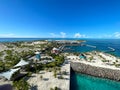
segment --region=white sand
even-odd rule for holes
[[[0,43],[0,52],[6,50],[6,48],[7,48],[4,44]]]
[[[73,60],[79,59],[79,56],[71,55],[66,57],[68,58],[66,59],[70,59],[72,60],[75,59]]]
[[[83,58],[79,60],[78,59],[74,60],[70,60],[73,62],[79,62],[87,64],[98,67],[108,68],[111,69],[115,69],[120,70],[120,67],[116,67],[115,65],[112,65],[114,61],[116,64],[120,64],[120,59],[112,55],[100,52],[96,52],[96,55],[94,52],[90,52],[89,55],[85,55],[87,59],[88,60],[83,59]],[[78,56],[72,56],[70,57],[70,55],[68,58],[72,58],[70,59],[75,58]],[[93,57],[93,58],[90,62],[90,59],[89,59],[92,55]],[[108,61],[104,62],[101,60],[109,60],[109,63]],[[115,61],[118,60],[118,62]]]
[[[50,90],[50,88],[52,88],[56,87],[56,86],[62,90],[69,90],[70,75],[70,64],[66,64],[61,67],[61,71],[63,71],[67,70],[65,71],[69,73],[66,75],[61,75],[65,78],[68,78],[66,79],[59,79],[54,77],[54,73],[53,72],[41,71],[44,73],[40,74],[32,74],[33,77],[29,78],[28,81],[30,85],[37,86],[37,89],[40,90]],[[42,81],[40,77],[42,75],[43,77]]]
[[[2,77],[0,79],[0,85],[8,84],[12,84],[12,81],[9,81]]]

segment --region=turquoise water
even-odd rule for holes
[[[120,90],[120,82],[118,82],[106,79],[100,78],[95,77],[83,74],[76,73],[72,71],[71,75],[72,73],[71,78],[71,85],[70,90]]]

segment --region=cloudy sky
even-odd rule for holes
[[[0,0],[0,37],[52,37],[54,38],[58,37],[63,38],[120,38],[120,0]]]

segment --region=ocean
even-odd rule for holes
[[[0,42],[10,42],[23,41],[28,41],[41,40],[45,40],[45,38],[0,38]]]
[[[107,79],[99,78],[91,76],[78,73],[77,73],[73,71],[71,73],[70,89],[71,90],[120,90],[120,82],[114,81]],[[120,39],[83,39],[81,40],[86,40],[85,44],[90,45],[92,45],[96,47],[96,48],[91,47],[87,46],[69,46],[69,48],[72,49],[68,51],[71,52],[79,52],[81,53],[95,50],[107,52],[114,55],[118,57],[120,57]],[[27,41],[42,40],[78,40],[80,39],[70,38],[0,38],[0,42],[8,42],[23,41]],[[115,49],[115,51],[114,52],[110,52],[110,48],[107,47],[110,47]]]
[[[120,57],[120,39],[84,39],[86,40],[85,44],[94,46],[97,48],[86,46],[68,46],[66,47],[72,49],[67,51],[69,52],[80,52],[81,53],[95,50],[100,51],[107,52],[114,55],[118,57]],[[113,48],[116,50],[113,52],[112,53],[109,47]]]
[[[0,42],[10,42],[23,41],[30,41],[43,40],[78,40],[80,39],[70,38],[0,38]]]

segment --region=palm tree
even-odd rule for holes
[[[2,70],[3,72],[5,68],[4,61],[3,63],[0,59],[0,73]]]
[[[57,88],[56,86],[54,90],[58,90],[58,86]]]
[[[54,72],[54,76],[56,79],[57,75],[56,71],[54,71]]]
[[[41,75],[40,77],[42,81],[43,77],[43,76]]]

